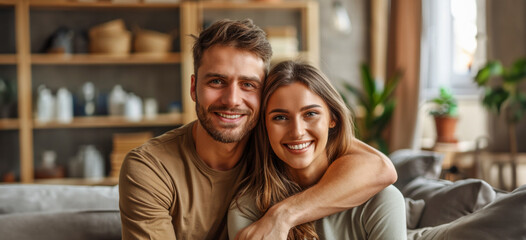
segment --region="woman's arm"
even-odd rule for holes
[[[294,226],[322,218],[337,212],[360,205],[389,185],[395,182],[397,178],[396,172],[392,163],[386,156],[360,141],[355,139],[348,154],[335,160],[329,167],[324,175],[317,184],[302,192],[286,199],[270,208],[262,218],[240,232],[238,239],[286,239],[289,229]]]

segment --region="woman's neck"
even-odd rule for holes
[[[289,174],[291,175],[293,181],[297,183],[303,188],[307,188],[315,184],[319,181],[326,171],[329,165],[329,162],[326,155],[324,159],[319,159],[315,161],[310,165],[306,168],[302,169],[295,169],[288,167]]]

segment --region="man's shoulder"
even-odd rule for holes
[[[193,139],[191,129],[194,123],[190,123],[168,131],[162,134],[151,139],[142,145],[135,149],[137,150],[146,151],[155,149],[160,148],[164,148],[168,145],[182,145],[186,144]]]
[[[192,128],[193,123],[189,123],[178,128],[171,130],[149,140],[142,145],[134,149],[130,153],[133,155],[139,155],[142,159],[146,158],[151,159],[156,159],[160,160],[170,158],[168,159],[176,158],[182,154],[182,152],[191,151],[193,145]]]

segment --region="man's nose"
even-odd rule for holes
[[[242,101],[242,93],[240,87],[235,84],[230,84],[225,90],[223,93],[222,99],[223,103],[224,104],[229,107],[235,107],[240,105]]]

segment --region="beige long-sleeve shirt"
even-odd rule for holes
[[[122,164],[119,182],[120,204],[123,239],[227,239],[226,220],[227,211],[237,185],[240,181],[244,170],[243,161],[231,170],[225,171],[220,171],[210,168],[198,157],[192,135],[193,122],[180,128],[168,132],[149,141],[145,144],[129,153]]]

